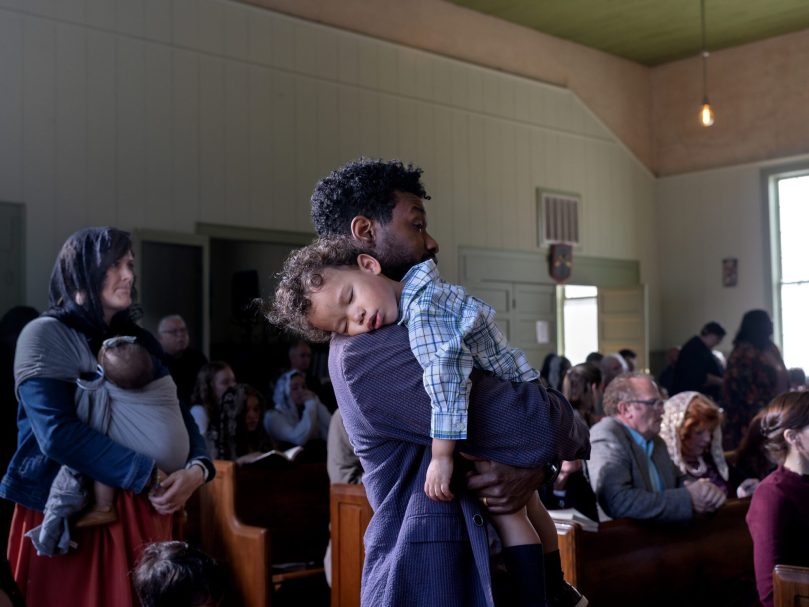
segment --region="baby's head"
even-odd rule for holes
[[[154,365],[151,356],[146,348],[136,343],[134,337],[122,336],[109,339],[104,342],[98,354],[98,361],[102,368],[107,379],[122,389],[138,389],[142,388],[154,379]]]
[[[323,342],[328,340],[331,333],[357,335],[397,322],[401,284],[382,275],[379,262],[352,238],[339,236],[318,239],[308,246],[293,252],[285,262],[268,318],[272,323],[291,329],[310,341]]]

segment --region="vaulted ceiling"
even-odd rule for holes
[[[549,34],[651,66],[699,54],[701,48],[700,0],[450,0],[457,4]],[[809,0],[705,0],[706,36],[708,50],[717,50],[809,28]]]

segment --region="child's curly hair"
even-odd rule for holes
[[[312,326],[308,318],[311,307],[310,294],[324,286],[323,270],[327,268],[354,266],[358,265],[357,259],[360,254],[369,252],[358,241],[346,236],[332,236],[317,239],[307,246],[292,252],[285,262],[282,271],[278,274],[279,282],[273,299],[266,312],[266,317],[270,323],[297,334],[312,342],[327,342],[332,334]]]

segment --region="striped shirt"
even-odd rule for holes
[[[423,382],[432,406],[431,433],[432,438],[458,440],[467,438],[467,414],[471,382],[469,377],[474,367],[489,372],[502,379],[523,382],[533,381],[539,378],[539,372],[531,366],[521,350],[510,347],[505,337],[494,323],[495,312],[490,306],[468,294],[463,287],[448,283],[440,278],[436,265],[431,259],[412,267],[403,279],[399,324],[405,325],[408,329],[411,350],[424,370]]]

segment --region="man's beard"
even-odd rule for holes
[[[433,259],[437,263],[436,257],[428,252],[420,259],[414,259],[399,249],[385,248],[386,249],[376,251],[375,254],[382,267],[382,273],[392,280],[401,281],[407,272],[415,265],[429,259]]]

